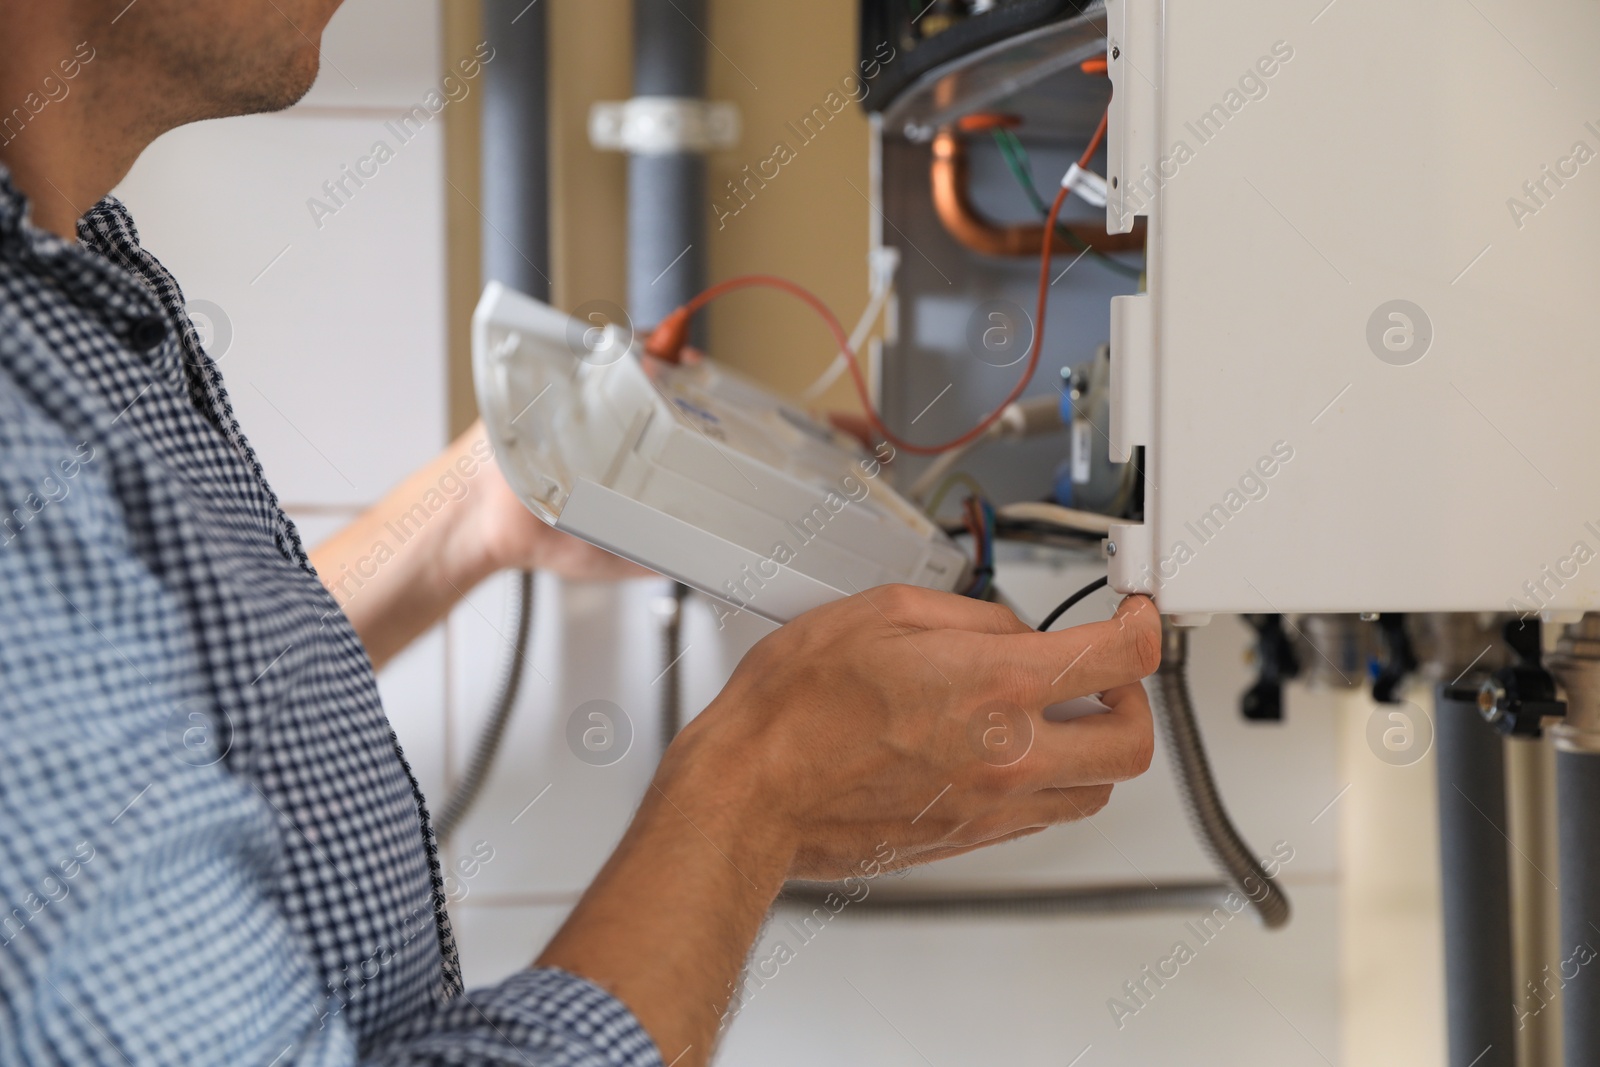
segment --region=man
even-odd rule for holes
[[[1153,739],[1140,679],[1156,666],[1160,626],[1148,601],[1128,600],[1112,621],[1041,636],[1000,607],[909,588],[882,588],[820,608],[763,640],[670,749],[620,846],[535,966],[496,987],[462,994],[426,812],[380,707],[371,670],[440,618],[463,590],[498,568],[544,566],[590,574],[606,566],[537,523],[498,481],[433,521],[343,612],[315,576],[339,573],[371,539],[358,529],[308,559],[233,417],[218,373],[185,323],[179,286],[142,248],[123,208],[105,197],[152,138],[187,121],[288,107],[313,83],[321,33],[338,0],[0,0],[0,103],[27,109],[0,139],[0,794],[0,1064],[705,1064],[721,1014],[766,911],[786,877],[837,878],[954,854],[1098,811],[1115,783],[1146,769]],[[1011,707],[1038,723],[1027,756],[1001,768],[969,740],[993,709]],[[1099,691],[1111,712],[1059,725],[1041,719],[1046,705]],[[34,108],[45,74],[71,80],[71,97]],[[427,486],[479,440],[471,434],[414,483]],[[361,522],[380,523],[416,495],[404,486]]]

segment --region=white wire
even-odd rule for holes
[[[892,290],[892,286],[884,285],[873,294],[858,323],[849,338],[850,351],[859,353],[870,332],[880,315]],[[829,389],[848,368],[848,357],[841,351],[815,382],[802,392],[802,398],[809,401],[817,399]]]
[[[1040,502],[1022,502],[1001,507],[997,512],[998,517],[1015,520],[1044,522],[1091,534],[1109,535],[1112,524],[1119,521],[1109,516]]]

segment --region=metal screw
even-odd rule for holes
[[[1113,46],[1111,54],[1111,58],[1114,60],[1120,57],[1120,50],[1118,46]]]
[[[1477,701],[1480,714],[1485,721],[1491,724],[1497,723],[1505,717],[1504,705],[1507,695],[1502,685],[1491,678],[1485,681],[1480,688]]]
[[[1106,552],[1107,556],[1115,556],[1117,553],[1117,546],[1115,542],[1107,540],[1106,545]]]

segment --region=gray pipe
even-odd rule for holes
[[[1600,1063],[1600,960],[1593,955],[1600,950],[1600,840],[1596,840],[1596,817],[1600,810],[1600,756],[1589,752],[1561,751],[1557,755],[1558,808],[1561,959],[1551,970],[1560,969],[1565,1064],[1591,1066]]]
[[[483,273],[485,281],[497,281],[542,301],[550,300],[550,254],[546,3],[527,4],[526,0],[483,0],[484,37],[494,52],[483,73],[482,152]]]
[[[549,180],[546,5],[514,0],[482,0],[484,38],[493,50],[483,75],[481,214],[483,276],[541,300],[550,300]],[[446,840],[475,804],[500,751],[507,726],[519,694],[530,643],[534,606],[534,579],[531,572],[519,574],[509,609],[515,636],[508,648],[494,702],[462,779],[454,787],[433,823],[437,839]]]
[[[1231,821],[1215,783],[1195,716],[1187,681],[1187,630],[1169,624],[1164,626],[1162,663],[1155,677],[1159,694],[1157,719],[1168,749],[1193,830],[1223,874],[1254,907],[1266,927],[1275,929],[1286,924],[1291,914],[1288,899],[1272,877],[1267,874]]]
[[[1503,739],[1482,717],[1476,701],[1452,700],[1442,684],[1436,696],[1437,784],[1440,828],[1449,1067],[1515,1067],[1514,991],[1507,811]]]
[[[637,330],[653,326],[704,288],[705,161],[696,153],[676,153],[663,155],[631,155],[629,161],[628,219],[628,311]],[[634,0],[634,97],[661,96],[697,99],[704,97],[705,38],[701,35],[706,26],[705,0]]]
[[[1554,653],[1547,661],[1563,687],[1567,703],[1565,719],[1550,729],[1557,749],[1557,804],[1561,956],[1552,968],[1565,985],[1561,988],[1562,1026],[1565,1064],[1589,1067],[1600,1062],[1600,961],[1594,954],[1600,950],[1600,841],[1596,841],[1596,820],[1600,807],[1600,613],[1592,612],[1565,628]]]

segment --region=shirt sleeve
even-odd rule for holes
[[[365,1050],[339,1015],[325,981],[274,898],[282,856],[278,825],[260,793],[225,767],[226,715],[205,703],[196,649],[178,604],[135,552],[115,484],[126,494],[107,446],[75,440],[34,406],[0,372],[0,1065],[352,1065],[515,1064],[530,1067],[660,1067],[655,1046],[624,1005],[588,981],[558,971],[536,970],[435,1005]]]

